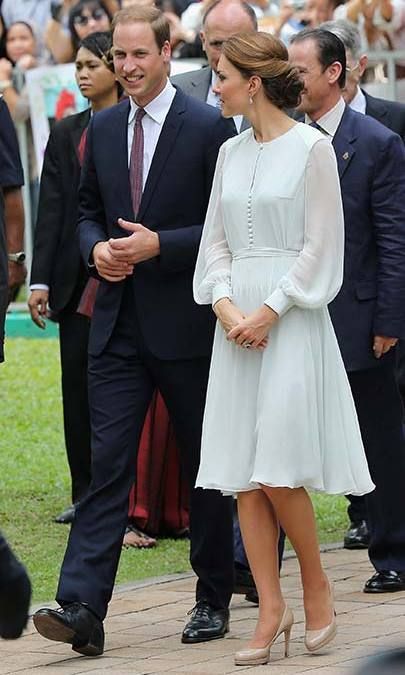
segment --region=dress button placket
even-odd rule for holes
[[[254,244],[253,224],[252,205],[252,199],[253,189],[255,181],[258,164],[260,155],[264,145],[260,145],[259,148],[256,160],[249,192],[248,196],[247,209],[248,238],[248,248],[252,248]]]

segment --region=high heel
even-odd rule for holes
[[[335,638],[337,631],[336,613],[333,608],[333,617],[331,622],[326,626],[317,630],[305,630],[305,646],[309,652],[313,653],[325,647]],[[329,581],[329,587],[332,605],[333,605],[333,589]]]
[[[286,606],[283,613],[280,624],[274,636],[268,645],[263,648],[247,648],[237,652],[235,655],[235,665],[242,665],[246,666],[253,665],[263,665],[268,663],[270,656],[270,651],[271,647],[280,635],[284,633],[285,645],[285,657],[288,657],[289,653],[289,647],[291,631],[294,621],[294,617],[292,611]]]

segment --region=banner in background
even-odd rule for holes
[[[36,158],[39,174],[41,173],[44,154],[50,130],[54,122],[67,116],[82,111],[88,107],[88,102],[80,93],[75,80],[75,67],[74,63],[60,65],[48,66],[33,69],[26,71],[26,82],[29,99],[32,130]]]

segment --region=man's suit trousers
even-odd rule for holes
[[[88,494],[80,504],[72,529],[61,573],[57,599],[62,604],[73,601],[85,602],[103,620],[112,591],[120,555],[123,535],[127,522],[128,498],[135,474],[137,449],[147,409],[154,390],[158,387],[166,403],[175,431],[185,469],[191,486],[190,512],[191,564],[198,578],[196,597],[208,600],[214,607],[228,607],[233,585],[232,498],[224,497],[217,491],[194,489],[199,463],[201,430],[209,366],[209,357],[186,360],[161,361],[152,355],[142,339],[128,285],[113,334],[104,352],[99,357],[89,356],[89,396],[92,431],[92,481]]]
[[[393,353],[383,358],[387,361],[376,368],[348,373],[349,379],[356,408],[371,476],[376,486],[375,490],[366,496],[366,503],[370,535],[369,558],[377,571],[392,570],[405,573],[405,487],[403,483],[405,472],[405,444],[402,428],[402,405],[395,378]]]

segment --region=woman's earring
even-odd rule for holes
[[[252,105],[253,104],[253,100],[251,96],[249,96],[249,104]]]

